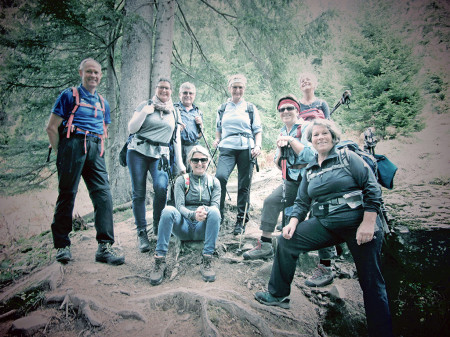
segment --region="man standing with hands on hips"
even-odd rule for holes
[[[81,84],[76,88],[69,88],[63,91],[57,99],[55,103],[46,129],[51,146],[57,154],[58,188],[59,193],[51,226],[54,244],[57,250],[56,261],[66,263],[72,259],[69,234],[72,229],[72,215],[80,178],[83,177],[94,207],[95,228],[97,232],[96,239],[98,243],[98,249],[94,260],[112,265],[119,265],[124,263],[125,257],[111,248],[114,242],[112,199],[104,157],[104,141],[106,137],[107,125],[111,122],[109,105],[96,90],[102,78],[101,66],[95,59],[87,58],[80,63],[79,70]]]

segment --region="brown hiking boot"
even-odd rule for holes
[[[212,268],[212,255],[202,255],[202,265],[200,271],[202,278],[205,282],[214,282],[216,278],[216,274]]]
[[[166,263],[165,258],[164,256],[160,257],[155,255],[154,260],[154,267],[150,275],[150,281],[151,285],[158,285],[162,283],[164,276],[166,268]]]

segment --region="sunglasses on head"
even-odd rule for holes
[[[286,111],[284,110],[291,111],[295,110],[295,107],[291,106],[287,107],[286,107],[278,109],[278,110],[280,113]]]
[[[191,158],[191,161],[194,163],[200,163],[198,162],[206,163],[208,160],[208,158]]]

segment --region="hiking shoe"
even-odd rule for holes
[[[97,252],[96,253],[95,257],[95,261],[98,262],[106,263],[110,265],[120,265],[124,263],[125,259],[125,257],[115,250],[112,247],[110,243],[99,243]]]
[[[305,281],[305,285],[309,286],[310,287],[322,287],[328,285],[332,283],[334,278],[334,274],[332,270],[332,267],[327,267],[322,264],[318,264],[317,268],[314,270],[313,274],[310,278]]]
[[[150,274],[150,281],[151,285],[158,285],[162,283],[164,276],[166,268],[166,264],[165,257],[161,257],[155,256],[154,261],[154,267]]]
[[[254,295],[255,299],[259,302],[266,305],[271,306],[278,306],[282,308],[289,309],[290,307],[290,301],[289,297],[276,297],[272,296],[269,292],[256,292]]]
[[[212,255],[202,255],[202,265],[200,271],[202,278],[205,282],[214,282],[216,278],[216,275],[211,265],[212,263]]]
[[[266,259],[272,257],[273,255],[273,248],[271,243],[266,242],[262,242],[258,239],[256,246],[254,247],[250,250],[244,253],[243,256],[244,260]]]
[[[137,234],[139,243],[139,249],[142,253],[150,251],[150,244],[146,230],[139,230]]]
[[[56,260],[57,261],[61,263],[68,263],[72,258],[70,247],[71,246],[65,246],[67,247],[57,249]]]

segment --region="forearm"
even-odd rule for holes
[[[131,119],[128,124],[128,129],[129,133],[136,133],[141,127],[147,115],[143,108],[141,111],[135,111],[132,118]]]

